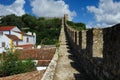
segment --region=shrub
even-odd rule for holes
[[[86,25],[83,23],[75,23],[71,21],[67,21],[67,24],[74,29],[80,31],[81,30],[85,30],[86,29]]]
[[[35,70],[35,66],[33,61],[32,63],[32,60],[28,59],[29,60],[24,60],[24,61],[19,59],[18,57],[19,55],[15,53],[13,53],[9,51],[7,51],[5,55],[1,56],[0,71],[0,75],[1,77],[8,76],[21,73],[28,72]]]

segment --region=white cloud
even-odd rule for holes
[[[103,23],[101,24],[111,25],[115,24],[120,23],[120,2],[115,2],[112,0],[100,0],[99,5],[98,7],[92,6],[87,6],[87,8],[90,12],[94,13],[97,23],[98,22]]]
[[[31,3],[33,13],[37,16],[48,17],[63,17],[64,14],[69,14],[69,19],[72,20],[75,15],[76,17],[76,12],[74,11],[70,11],[69,9],[69,5],[65,4],[66,3],[62,0],[32,0]]]
[[[102,23],[95,22],[91,22],[85,25],[87,26],[85,27],[90,28],[100,28],[111,27],[113,25],[107,24],[102,22]]]
[[[20,16],[24,14],[25,14],[25,12],[23,8],[25,3],[25,1],[23,0],[16,0],[13,4],[9,5],[5,6],[7,5],[0,5],[0,16],[4,16],[10,14],[14,14],[18,16]]]

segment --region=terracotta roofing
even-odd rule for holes
[[[27,59],[38,60],[37,66],[48,66],[54,55],[56,50],[56,48],[42,48],[40,49],[19,49],[15,50],[15,54],[16,52],[19,56],[19,59],[23,60]],[[3,55],[4,55],[4,54],[3,53]]]
[[[26,36],[32,36],[34,35],[30,35],[26,33],[17,31],[14,31],[14,32],[25,35]]]
[[[53,57],[56,50],[56,48],[43,48],[39,49],[25,49],[17,50],[14,52],[19,54],[19,58],[23,60],[28,59],[38,60],[37,66],[48,66]]]
[[[56,48],[43,48],[39,49],[20,49],[15,51],[15,53],[21,54],[19,55],[20,59],[24,59],[22,60],[26,59],[30,59],[28,58],[35,60],[51,60],[56,50]]]
[[[51,60],[38,60],[37,66],[48,66]]]
[[[15,47],[20,47],[24,49],[32,49],[32,47],[36,46],[33,44],[26,44],[24,45],[19,45]]]
[[[11,76],[5,77],[0,78],[0,80],[41,80],[42,76],[43,77],[45,70],[39,70],[41,71],[36,71],[24,73]]]
[[[15,27],[17,26],[2,26],[1,28],[0,26],[0,31],[8,31],[14,28]]]
[[[6,36],[14,41],[21,41],[21,39],[20,39],[16,36],[15,35],[11,35],[5,34]]]

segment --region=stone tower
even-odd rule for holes
[[[66,14],[64,15],[65,21],[68,21],[68,14]]]

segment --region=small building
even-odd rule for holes
[[[21,30],[16,26],[4,26],[0,27],[0,53],[4,52],[6,47],[7,48],[19,47],[23,45],[35,45],[36,43],[36,34],[34,33],[29,32],[27,33],[21,32]]]

